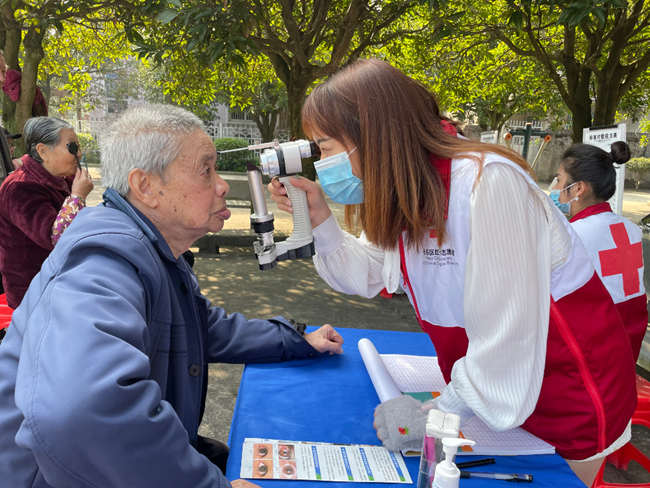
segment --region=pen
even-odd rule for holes
[[[480,478],[500,480],[512,482],[529,483],[533,481],[533,475],[523,474],[488,473],[461,471],[460,474],[460,478],[468,479],[469,478]]]
[[[495,458],[487,458],[483,459],[459,463],[456,463],[457,468],[460,470],[472,467],[495,464]]]

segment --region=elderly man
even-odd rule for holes
[[[266,320],[247,320],[239,314],[228,315],[201,295],[196,278],[181,255],[204,233],[219,231],[230,214],[225,202],[228,186],[216,173],[216,150],[198,118],[181,108],[161,105],[146,105],[132,109],[116,121],[100,141],[105,192],[103,205],[83,210],[63,236],[32,283],[0,348],[0,481],[7,487],[215,488],[231,486],[219,468],[197,451],[198,430],[206,394],[208,362],[250,363],[280,361],[342,352],[342,339],[328,324],[305,336],[282,317]],[[243,488],[251,483],[237,479],[232,487]]]

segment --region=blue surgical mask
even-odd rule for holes
[[[360,204],[364,202],[363,187],[361,180],[353,175],[349,156],[356,150],[356,146],[349,154],[345,152],[323,159],[314,163],[321,185],[326,194],[334,201],[338,203],[350,205],[355,204]]]
[[[570,214],[570,204],[574,201],[578,201],[578,196],[568,202],[564,203],[559,203],[559,197],[562,191],[567,190],[578,182],[572,184],[561,190],[550,190],[550,196],[555,205],[565,214],[568,215]]]

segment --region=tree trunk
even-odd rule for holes
[[[256,124],[262,136],[262,142],[270,142],[274,139],[274,134],[277,121],[277,112],[268,113],[264,112],[263,114],[255,114],[255,120]]]
[[[588,128],[592,126],[591,109],[591,105],[587,106],[583,104],[578,105],[576,102],[576,108],[572,112],[572,139],[573,143],[581,143],[583,139],[583,129]]]
[[[302,107],[307,91],[312,81],[311,79],[302,78],[298,80],[292,81],[287,85],[289,125],[292,137],[299,139],[306,137],[302,127],[302,119],[301,115]],[[316,172],[314,168],[312,160],[303,160],[303,175],[310,179],[314,180],[316,176]]]
[[[611,125],[615,123],[617,108],[622,97],[621,92],[621,76],[615,75],[607,79],[602,80],[598,85],[597,94],[594,109],[593,126]]]
[[[297,82],[292,82],[287,86],[288,100],[288,108],[289,124],[291,135],[297,139],[304,137],[304,133],[302,127],[302,121],[301,112],[306,93],[311,82],[304,80],[300,80]]]
[[[13,19],[14,13],[11,7],[11,2],[8,2],[0,8],[5,26],[6,36],[3,50],[6,64],[8,69],[20,71],[19,58],[20,46],[21,48],[22,35],[20,27]],[[16,104],[4,92],[2,95],[2,125],[14,134],[17,130],[17,126],[15,118]],[[22,139],[16,141],[18,148],[23,147]]]
[[[20,98],[16,104],[16,129],[21,133],[26,122],[32,115],[32,110],[38,76],[38,71],[41,60],[44,58],[44,52],[42,46],[42,42],[44,34],[44,29],[40,29],[38,33],[35,27],[30,27],[24,39],[24,67],[21,84],[21,91]],[[25,138],[17,140],[22,142]]]
[[[42,87],[42,89],[43,95],[45,99],[45,103],[49,113],[50,109],[51,91],[51,82],[53,78],[53,74],[47,74],[45,82]]]

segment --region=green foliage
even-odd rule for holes
[[[647,91],[648,86],[643,80],[650,65],[650,54],[647,48],[647,41],[650,34],[650,12],[645,0],[546,0],[542,1],[520,0],[500,0],[489,2],[482,0],[458,0],[432,12],[438,19],[427,35],[436,40],[435,34],[446,31],[444,38],[458,54],[464,45],[471,52],[483,44],[498,43],[504,45],[511,54],[526,64],[533,63],[544,84],[551,84],[571,114],[574,141],[581,140],[583,127],[614,124],[619,103],[636,87],[642,86]],[[549,102],[550,107],[555,106],[555,100],[547,98],[546,93],[541,93],[540,99]],[[463,11],[472,12],[453,21],[452,16]]]
[[[68,111],[90,111],[103,104],[106,97],[112,95],[106,94],[111,83],[101,83],[107,76],[115,78],[124,70],[124,62],[132,53],[131,47],[125,40],[122,26],[110,23],[105,25],[90,20],[81,24],[66,22],[61,24],[61,31],[53,30],[43,39],[43,47],[45,55],[40,67],[40,81],[47,93],[54,93],[49,98],[49,103],[63,115]]]
[[[220,171],[227,171],[246,172],[246,163],[251,162],[257,164],[254,153],[250,151],[240,151],[232,153],[218,155],[217,164]],[[246,140],[237,138],[221,138],[214,140],[214,144],[217,151],[223,151],[227,150],[247,147],[250,143]]]
[[[184,78],[180,86],[188,86],[194,83],[191,79],[214,67],[217,62],[245,65],[250,57],[261,54],[270,62],[277,78],[286,86],[288,114],[293,135],[301,135],[300,109],[311,84],[333,73],[340,65],[357,58],[370,49],[384,44],[414,30],[406,24],[395,30],[391,26],[405,13],[415,9],[424,12],[429,11],[416,0],[387,0],[379,2],[368,0],[308,0],[297,2],[282,0],[231,0],[227,2],[215,2],[211,0],[198,0],[171,5],[167,2],[151,3],[147,15],[134,21],[134,28],[127,29],[127,36],[138,48],[138,53],[172,69],[178,63],[201,68],[175,71]],[[157,16],[158,22],[148,20]]]
[[[645,158],[641,157],[639,158],[633,158],[628,161],[626,165],[626,170],[632,174],[636,189],[638,191],[640,185],[644,180],[650,173],[650,158]]]
[[[398,40],[382,48],[375,53],[414,78],[426,85],[437,95],[441,108],[458,120],[478,124],[484,130],[501,130],[506,121],[514,114],[524,114],[538,119],[551,118],[556,126],[563,126],[567,119],[567,111],[553,84],[549,82],[539,65],[532,60],[514,55],[502,41],[480,41],[472,37],[453,35],[448,24],[467,17],[465,11],[455,12],[450,9],[444,23],[438,27],[440,33],[454,38],[438,42],[439,35],[426,30],[420,35]]]
[[[25,122],[33,113],[32,98],[39,77],[47,103],[49,102],[51,91],[50,83],[55,76],[61,78],[60,88],[71,93],[85,92],[89,89],[92,76],[87,67],[100,63],[105,58],[116,59],[124,53],[118,43],[123,27],[115,23],[117,9],[121,12],[135,8],[142,3],[126,0],[118,5],[104,0],[81,0],[57,2],[45,2],[38,0],[2,1],[3,30],[0,40],[8,67],[22,72],[21,97],[15,104],[6,97],[3,98],[3,123],[15,130],[22,130]],[[91,47],[101,45],[96,55],[78,56],[73,52],[80,47],[92,52]],[[110,32],[106,37],[102,32]],[[112,27],[103,28],[110,23]],[[74,43],[76,49],[70,49]]]
[[[91,134],[87,133],[80,133],[80,132],[76,134],[78,136],[81,148],[87,148],[91,150],[96,150],[98,149],[96,140]]]

